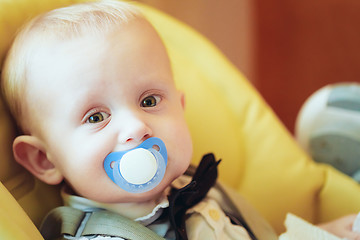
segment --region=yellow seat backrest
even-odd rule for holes
[[[312,222],[325,221],[351,212],[360,211],[360,188],[355,182],[328,166],[316,164],[301,150],[291,136],[252,86],[226,58],[206,39],[184,24],[152,8],[139,4],[145,14],[159,32],[167,47],[173,64],[174,74],[178,87],[186,93],[186,116],[193,139],[194,145],[193,163],[197,164],[203,153],[212,152],[223,160],[220,166],[220,179],[238,191],[257,208],[278,232],[284,231],[283,222],[286,212],[292,212]],[[61,204],[57,187],[46,186],[35,179],[14,162],[11,153],[11,143],[16,133],[16,129],[2,102],[0,102],[0,148],[1,152],[0,173],[0,239],[42,239],[33,223],[38,226],[45,213],[55,206]],[[59,0],[54,1],[38,0],[0,0],[0,52],[2,61],[16,31],[27,18],[53,8],[81,1]],[[26,215],[21,208],[25,209]]]

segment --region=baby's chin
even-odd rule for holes
[[[108,195],[108,197],[106,200],[106,196],[101,196],[102,199],[97,200],[93,199],[96,201],[110,203],[122,203],[137,202],[137,203],[160,199],[163,196],[168,194],[170,190],[171,183],[177,178],[180,176],[174,176],[170,177],[165,175],[164,179],[154,188],[146,192],[140,193],[130,193],[125,191],[125,190],[118,188],[115,195]]]
[[[137,203],[146,202],[154,200],[159,199],[163,196],[169,192],[169,185],[167,186],[163,186],[159,185],[153,189],[146,192],[140,193],[131,193],[124,191],[126,190],[118,189],[122,192],[117,191],[117,194],[111,195],[113,194],[109,194],[106,196],[102,196],[96,197],[95,195],[95,199],[91,199],[98,202],[107,203]]]

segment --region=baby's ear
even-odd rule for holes
[[[63,180],[63,176],[48,158],[46,152],[46,150],[41,140],[34,136],[25,135],[21,135],[16,138],[13,143],[13,151],[15,160],[29,171],[35,176],[44,182],[52,185],[59,184]]]

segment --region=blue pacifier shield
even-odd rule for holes
[[[104,168],[107,174],[113,182],[126,191],[133,193],[139,193],[149,191],[158,185],[164,176],[167,164],[167,151],[165,145],[161,139],[153,137],[146,140],[138,146],[136,148],[125,151],[115,152],[110,153],[104,160]]]

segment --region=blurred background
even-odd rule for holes
[[[300,1],[290,0],[176,0],[137,0],[155,7],[171,15],[193,27],[212,41],[242,72],[259,91],[288,129],[293,134],[296,117],[304,101],[314,92],[326,84],[338,82],[360,82],[360,0],[304,0]]]

